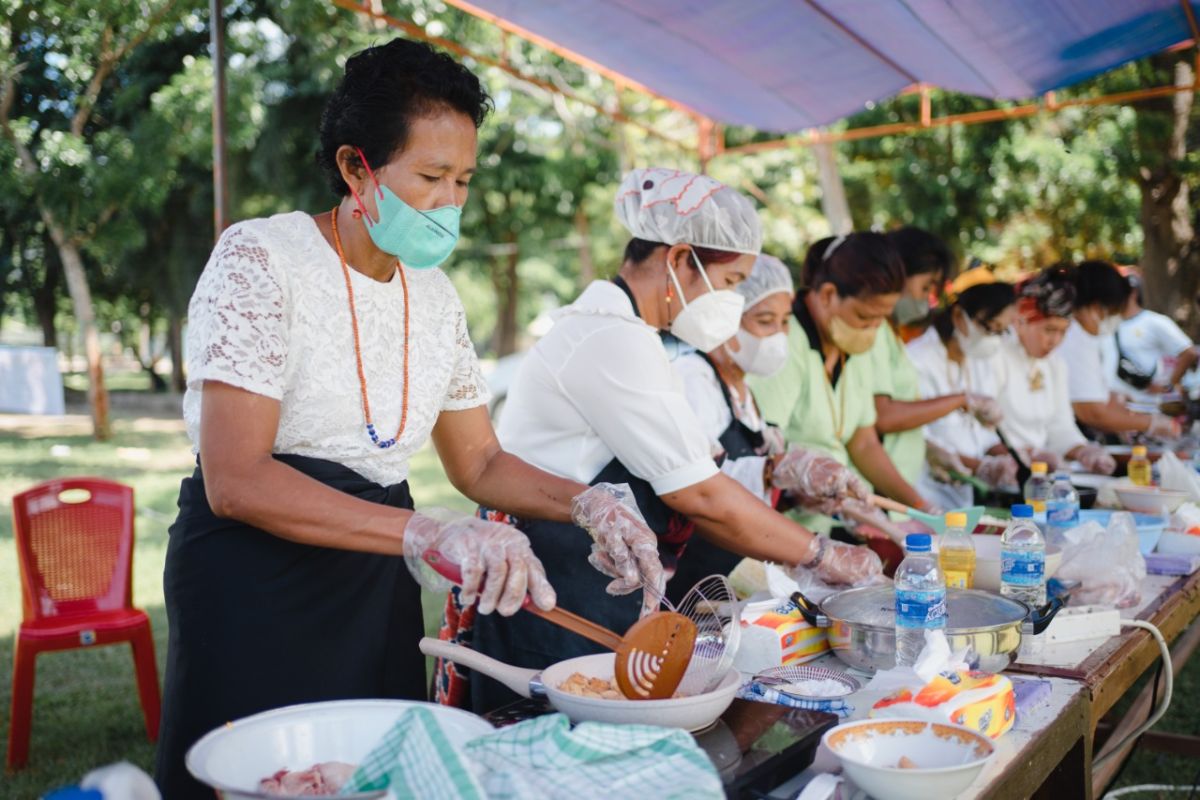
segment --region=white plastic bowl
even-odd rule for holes
[[[366,757],[404,711],[420,705],[434,713],[453,743],[461,744],[493,731],[491,725],[479,717],[461,710],[428,703],[380,699],[335,701],[289,706],[234,721],[211,731],[190,748],[186,756],[186,766],[195,778],[216,790],[218,797],[224,800],[245,800],[272,797],[256,791],[260,781],[281,769],[304,770],[318,763],[336,761],[357,765]],[[377,791],[342,796],[361,800],[384,797],[386,792]]]
[[[1001,573],[1000,552],[1001,536],[989,534],[973,534],[972,538],[975,544],[976,558],[976,566],[974,580],[974,588],[999,593]],[[1044,568],[1046,579],[1053,577],[1062,562],[1062,549],[1055,545],[1047,545]]]
[[[1190,496],[1187,492],[1144,486],[1115,486],[1114,490],[1123,508],[1127,510],[1146,514],[1165,515],[1175,511],[1178,507],[1188,500]]]
[[[845,772],[855,784],[877,800],[924,800],[955,797],[971,784],[995,752],[992,740],[962,726],[917,720],[886,719],[855,721],[836,726],[824,734],[822,742],[840,761]],[[897,766],[902,756],[915,763],[916,767],[903,769]]]

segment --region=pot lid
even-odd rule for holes
[[[976,629],[1006,626],[1024,619],[1030,610],[1024,603],[980,590],[949,589],[947,593],[948,627],[952,629]],[[821,610],[828,617],[858,625],[886,628],[893,628],[895,624],[895,589],[891,584],[847,590],[828,597],[821,605]]]

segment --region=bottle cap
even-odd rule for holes
[[[1147,450],[1146,446],[1142,445],[1135,445],[1132,449],[1132,455],[1136,457],[1145,457],[1147,454]]]
[[[1032,463],[1031,468],[1032,473],[1045,475],[1049,469],[1045,462],[1037,461]]]
[[[1053,477],[1055,481],[1064,480],[1070,481],[1070,472],[1060,470],[1060,471],[1055,472]]]
[[[1011,514],[1013,518],[1033,518],[1033,506],[1026,504],[1016,504],[1011,507]]]
[[[931,538],[930,534],[924,533],[911,533],[906,535],[905,547],[908,552],[931,552]]]
[[[948,527],[953,527],[964,528],[967,524],[967,515],[963,512],[949,512],[945,514],[945,522]]]

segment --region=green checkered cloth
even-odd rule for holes
[[[460,748],[453,745],[430,710],[420,707],[407,710],[342,789],[342,794],[388,788],[398,798],[521,800],[537,798],[623,797],[720,799],[725,796],[715,767],[687,732],[650,726],[582,723],[572,728],[566,716],[559,714],[541,716],[475,739]]]

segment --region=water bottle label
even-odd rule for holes
[[[1051,501],[1047,507],[1047,521],[1050,526],[1067,529],[1077,527],[1079,523],[1079,506],[1067,501]]]
[[[1038,586],[1043,582],[1044,568],[1044,551],[1014,550],[1002,550],[1001,557],[1001,578],[1003,583],[1021,586]]]
[[[896,619],[898,627],[909,628],[944,628],[946,624],[945,589],[921,590],[903,590],[897,589],[895,593]]]

